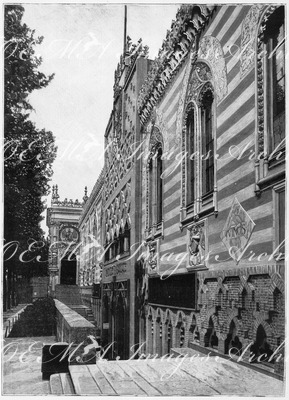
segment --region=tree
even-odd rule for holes
[[[44,239],[44,234],[40,226],[42,218],[41,214],[44,210],[43,196],[47,195],[49,191],[48,183],[52,175],[52,164],[56,156],[56,148],[54,142],[54,137],[51,132],[37,129],[29,119],[29,115],[33,109],[29,102],[28,97],[32,91],[46,87],[52,81],[54,74],[47,76],[38,70],[42,60],[35,55],[35,46],[42,43],[44,37],[34,37],[35,31],[30,29],[22,20],[24,8],[18,5],[5,5],[4,33],[5,37],[4,60],[4,81],[5,87],[4,108],[4,236],[6,248],[4,252],[4,309],[16,303],[15,283],[18,275],[29,276],[34,273],[43,274],[47,269],[48,262],[46,268],[36,260],[36,245],[32,246],[31,243],[36,242],[41,243]],[[48,253],[47,249],[48,245],[45,240],[43,246],[39,245],[37,250],[43,255]],[[22,261],[28,254],[32,255],[30,263]],[[30,249],[30,252],[22,253]]]

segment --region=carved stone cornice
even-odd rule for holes
[[[101,196],[103,188],[104,180],[104,167],[101,171],[97,180],[87,201],[86,202],[82,213],[79,221],[79,225],[81,225],[89,210],[94,201],[97,197],[99,195]]]
[[[153,108],[162,96],[167,86],[182,65],[188,54],[195,46],[195,41],[197,36],[204,27],[216,6],[198,5],[200,6],[186,5],[182,5],[178,11],[176,16],[176,20],[172,21],[171,29],[167,31],[166,39],[164,41],[156,59],[153,62],[146,79],[139,93],[138,102],[138,111],[142,125],[146,122]]]
[[[60,207],[77,208],[82,208],[84,204],[83,202],[79,202],[77,198],[74,202],[71,198],[69,201],[66,197],[63,201],[58,201],[52,202],[52,206],[56,205],[56,206]]]

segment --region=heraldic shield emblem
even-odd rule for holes
[[[242,257],[245,251],[255,226],[255,224],[249,215],[241,205],[236,197],[235,197],[230,211],[224,227],[222,231],[220,236],[230,255],[234,261],[238,264]]]

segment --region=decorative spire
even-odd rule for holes
[[[83,200],[85,204],[87,200],[88,200],[87,191],[87,186],[85,186],[84,195]]]
[[[68,200],[68,198],[63,199],[65,200],[60,201],[59,198],[60,197],[58,193],[58,185],[53,185],[52,188],[52,195],[51,204],[52,206],[61,207],[80,208],[82,208],[88,198],[87,193],[87,187],[85,187],[85,194],[83,198],[84,202],[83,203],[78,201],[78,199],[75,201],[73,201],[73,199]]]
[[[56,185],[54,186],[53,184],[52,189],[52,196],[51,203],[53,204],[58,202],[59,195],[58,194],[58,186]]]

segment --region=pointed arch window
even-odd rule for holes
[[[124,246],[123,248],[124,252],[129,252],[130,248],[130,229],[127,223],[126,222],[124,233]]]
[[[119,242],[120,254],[123,254],[124,252],[124,233],[122,229],[121,229],[119,238]]]
[[[111,239],[108,233],[105,240],[104,249],[104,261],[105,263],[123,256],[126,256],[130,251],[131,242],[130,237],[130,225],[126,220],[125,226],[119,228],[119,235],[116,231]]]
[[[285,6],[268,6],[265,10],[262,17],[258,32],[257,49],[256,87],[257,99],[256,117],[257,133],[256,143],[255,176],[256,185],[255,192],[258,197],[263,190],[279,182],[284,182],[285,176],[285,70]]]
[[[202,131],[201,134],[203,163],[202,170],[202,195],[206,195],[212,193],[214,188],[214,146],[213,123],[213,116],[212,112],[213,100],[213,94],[211,86],[209,86],[202,95],[200,104],[201,110],[201,127]]]
[[[147,239],[155,237],[163,234],[163,177],[162,175],[164,170],[163,161],[163,152],[162,137],[158,128],[153,128],[150,141],[150,155],[148,159],[146,168],[147,172],[147,206],[146,229]]]
[[[115,232],[114,241],[114,256],[115,258],[118,254],[119,256],[119,238]]]
[[[274,228],[275,232],[274,239],[274,247],[275,251],[274,254],[274,258],[278,261],[284,260],[285,256],[285,231],[286,211],[285,206],[286,202],[285,187],[285,183],[281,182],[273,187],[273,201],[274,209],[273,207],[275,217],[274,220]]]
[[[183,140],[184,150],[186,157],[182,164],[182,168],[183,172],[182,177],[182,226],[186,226],[192,222],[195,218],[200,218],[208,215],[217,212],[217,186],[215,170],[215,145],[216,127],[214,89],[210,67],[203,61],[197,62],[192,71],[187,90],[183,123]]]
[[[269,140],[269,148],[270,154],[285,138],[285,36],[284,13],[284,6],[283,6],[276,9],[276,10],[270,17],[267,22],[264,37],[266,64],[265,63],[267,94],[268,98],[267,117],[268,132],[271,132]]]
[[[153,192],[154,188],[153,181],[153,160],[152,156],[149,160],[148,165],[148,187],[149,185],[148,194],[148,221],[149,219],[148,223],[151,228],[153,224]]]
[[[195,167],[194,158],[194,152],[195,146],[194,142],[195,136],[195,110],[191,103],[187,110],[186,124],[187,138],[187,148],[188,152],[187,163],[187,203],[190,204],[194,201],[195,193],[195,176],[194,165]]]
[[[162,222],[163,212],[163,182],[162,175],[163,171],[162,158],[162,148],[159,148],[156,159],[157,160],[156,165],[156,179],[157,191],[156,195],[157,211],[156,220],[157,224],[161,223]]]

